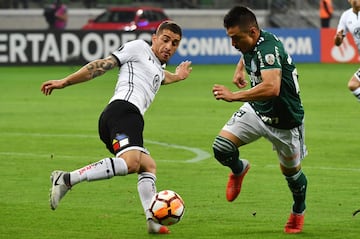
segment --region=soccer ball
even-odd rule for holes
[[[173,191],[169,190],[164,190],[159,192],[154,195],[151,201],[150,207],[150,211],[152,215],[153,220],[158,223],[166,226],[175,224],[179,222],[184,215],[185,207],[184,202],[180,195]]]

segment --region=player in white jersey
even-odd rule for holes
[[[99,161],[70,172],[55,170],[51,175],[52,186],[50,196],[50,203],[52,210],[56,209],[60,201],[70,188],[81,182],[108,179],[114,176],[123,176],[134,173],[138,173],[138,192],[145,214],[149,233],[162,234],[169,234],[169,229],[165,226],[155,223],[149,210],[151,199],[156,192],[156,163],[147,150],[143,147],[143,132],[144,126],[143,115],[150,105],[159,89],[160,85],[173,83],[186,79],[192,70],[190,61],[186,61],[179,64],[174,73],[164,70],[165,65],[178,48],[182,35],[182,30],[174,21],[164,21],[158,28],[155,34],[153,34],[151,46],[141,39],[126,43],[106,58],[93,61],[84,66],[76,72],[60,80],[52,80],[44,82],[41,87],[41,91],[46,95],[50,95],[54,89],[61,89],[67,86],[87,81],[99,76],[116,67],[120,67],[115,93],[99,118],[99,134],[109,151],[116,157],[105,158]]]
[[[357,46],[360,55],[360,15],[359,17],[360,11],[360,0],[348,0],[352,7],[344,12],[342,14],[340,18],[336,33],[334,42],[336,46],[340,46],[342,44],[343,40],[348,32],[352,34],[354,40]],[[360,102],[360,67],[354,74],[351,78],[348,83],[348,88]]]

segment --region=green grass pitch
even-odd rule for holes
[[[49,176],[54,169],[72,170],[110,156],[97,136],[97,121],[100,113],[111,97],[116,80],[116,70],[92,81],[53,92],[52,96],[44,97],[40,91],[40,85],[44,80],[60,78],[78,69],[78,67],[2,67],[0,83],[0,234],[2,239],[42,239],[73,238],[79,239],[152,238],[146,232],[145,220],[137,192],[135,175],[76,185],[62,201],[56,211],[51,211],[48,202]],[[219,130],[241,103],[229,103],[214,100],[211,91],[212,85],[216,83],[225,84],[235,89],[231,82],[235,65],[194,65],[191,77],[184,82],[162,87],[153,104],[145,116],[145,143],[158,165],[157,190],[170,189],[180,193],[186,204],[186,210],[183,220],[170,228],[172,232],[167,238],[248,238],[280,239],[296,237],[283,233],[283,227],[289,215],[292,199],[285,180],[279,170],[277,158],[270,143],[262,139],[241,149],[241,157],[250,160],[252,167],[245,179],[240,197],[231,204],[225,200],[225,187],[229,170],[218,163],[212,156],[212,143]],[[360,208],[360,162],[359,131],[360,105],[347,89],[347,81],[358,68],[357,64],[298,64],[301,92],[306,114],[306,142],[309,152],[302,165],[308,179],[307,209],[303,233],[295,236],[299,238],[360,238],[360,215],[352,217],[352,212]],[[187,162],[199,156],[207,159],[194,162]]]

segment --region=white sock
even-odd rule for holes
[[[143,208],[145,213],[146,219],[148,219],[152,218],[152,214],[149,210],[150,204],[152,198],[156,193],[156,184],[155,186],[156,176],[153,174],[148,172],[144,172],[138,175],[138,191]]]
[[[105,179],[109,179],[115,176],[125,176],[128,172],[128,168],[126,163],[124,159],[120,158],[106,158],[94,163],[93,163],[77,170],[70,172],[70,182],[72,186],[76,184],[85,180],[90,181]]]
[[[358,88],[353,91],[352,92],[356,98],[360,101],[360,87]]]
[[[153,233],[159,232],[159,231],[162,226],[163,225],[161,225],[157,223],[152,220],[147,220],[148,232]]]

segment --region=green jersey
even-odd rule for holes
[[[261,73],[262,70],[275,69],[281,69],[281,86],[279,96],[263,101],[257,101],[249,102],[264,123],[273,127],[281,129],[290,129],[295,127],[301,125],[304,117],[304,112],[299,93],[299,88],[297,70],[290,56],[286,52],[282,43],[276,36],[268,32],[262,30],[258,41],[253,51],[244,54],[243,58],[245,63],[246,70],[250,77],[251,87],[253,87],[262,82]]]

